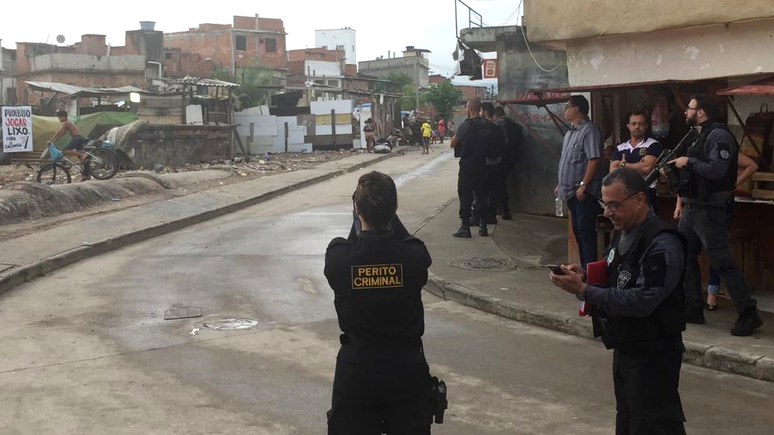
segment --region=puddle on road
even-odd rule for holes
[[[201,328],[219,331],[230,330],[244,330],[253,328],[259,324],[258,320],[245,317],[213,317],[204,320],[201,324]]]

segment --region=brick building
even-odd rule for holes
[[[0,46],[0,105],[9,104],[7,105],[15,104],[16,98],[15,72],[16,50],[7,49]],[[0,38],[0,45],[2,41]]]
[[[263,18],[256,15],[254,17],[234,16],[233,24],[203,24],[184,32],[168,33],[164,35],[164,65],[167,76],[174,77],[182,77],[188,75],[206,77],[214,68],[234,71],[238,76],[239,70],[257,65],[273,69],[283,74],[287,64],[286,33],[282,19]]]
[[[163,33],[151,30],[126,31],[126,45],[121,47],[111,47],[107,45],[105,35],[83,35],[80,42],[70,46],[59,46],[50,44],[22,42],[17,43],[15,62],[16,85],[16,103],[40,106],[42,95],[30,90],[25,81],[54,82],[89,87],[112,87],[133,86],[145,88],[149,78],[159,77],[161,70],[161,58],[163,43]]]
[[[344,63],[345,53],[343,50],[329,50],[325,48],[312,48],[310,49],[288,50],[288,60],[287,65],[289,81],[291,76],[302,76],[311,75],[306,63],[324,62],[338,65],[338,75],[345,75],[346,64]]]

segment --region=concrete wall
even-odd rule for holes
[[[137,167],[152,168],[156,164],[173,167],[210,162],[215,159],[224,158],[228,159],[233,158],[233,151],[230,145],[231,131],[230,127],[206,126],[154,125],[145,125],[132,138],[128,144],[121,148],[129,156]]]
[[[535,44],[529,45],[536,60],[532,59],[526,44],[520,27],[516,26],[467,29],[462,31],[461,38],[469,46],[484,52],[491,52],[496,51],[499,64],[498,95],[501,100],[509,100],[523,97],[528,91],[563,87],[568,86],[567,59],[564,51],[545,48]],[[537,64],[548,70],[553,72],[546,72],[540,69]]]
[[[774,51],[774,19],[725,25],[719,25],[626,36],[584,40],[567,41],[567,60],[570,86],[613,84],[667,80],[697,80],[774,72],[774,56],[768,55]]]
[[[344,47],[346,62],[349,64],[357,64],[356,31],[353,29],[335,29],[331,30],[315,30],[315,43],[316,47],[326,47],[331,50],[335,50],[339,45]]]
[[[420,87],[425,88],[429,85],[429,60],[419,57],[412,56],[359,62],[359,72],[381,78],[387,78],[390,73],[404,73],[412,77],[415,85]]]
[[[555,201],[553,191],[557,182],[557,170],[563,137],[544,110],[533,105],[509,104],[506,108],[506,114],[523,126],[524,135],[523,142],[517,167],[509,178],[510,204],[513,210],[529,213],[550,215],[554,213]],[[565,52],[551,50],[532,44],[532,51],[539,64],[549,70],[560,67],[551,72],[542,71],[533,60],[527,49],[521,29],[517,26],[501,27],[464,30],[461,36],[464,42],[473,48],[486,52],[496,51],[499,64],[498,92],[500,100],[512,100],[522,98],[534,90],[564,87],[568,86],[568,77]],[[554,113],[563,116],[562,105],[548,105]]]
[[[515,211],[534,214],[551,215],[555,214],[555,199],[553,191],[557,183],[557,174],[559,159],[561,152],[563,136],[548,117],[544,109],[538,108],[533,105],[513,105],[506,105],[506,114],[522,126],[524,134],[522,146],[517,164],[508,181],[511,208]],[[562,114],[563,104],[552,104],[548,106],[554,113]]]
[[[774,3],[770,0],[746,0],[742,1],[716,0],[640,0],[623,2],[619,0],[590,0],[580,1],[526,0],[524,6],[524,22],[528,27],[529,41],[539,42],[594,38],[604,35],[614,35],[649,32],[661,30],[730,23],[761,18],[774,17]]]
[[[51,54],[36,57],[31,59],[32,63],[31,72],[36,73],[55,71],[59,72],[64,71],[100,72],[113,74],[118,73],[133,73],[140,72],[144,73],[146,66],[144,56],[138,55],[106,56],[100,56],[77,54]]]

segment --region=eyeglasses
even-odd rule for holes
[[[701,109],[697,107],[688,107],[687,106],[686,111],[690,110],[694,110],[695,111]]]
[[[612,212],[617,212],[621,205],[627,200],[635,196],[641,192],[635,192],[619,202],[617,201],[612,201],[608,203],[598,200],[598,203],[603,210],[608,209]]]

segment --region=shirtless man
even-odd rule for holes
[[[62,110],[58,110],[56,114],[62,124],[61,127],[49,142],[53,143],[60,138],[69,132],[71,139],[68,144],[64,147],[63,152],[66,155],[77,156],[82,164],[87,156],[84,147],[88,140],[88,139],[81,135],[74,123],[68,120],[68,115],[66,111]],[[85,181],[90,178],[85,165],[83,165],[82,177]]]

